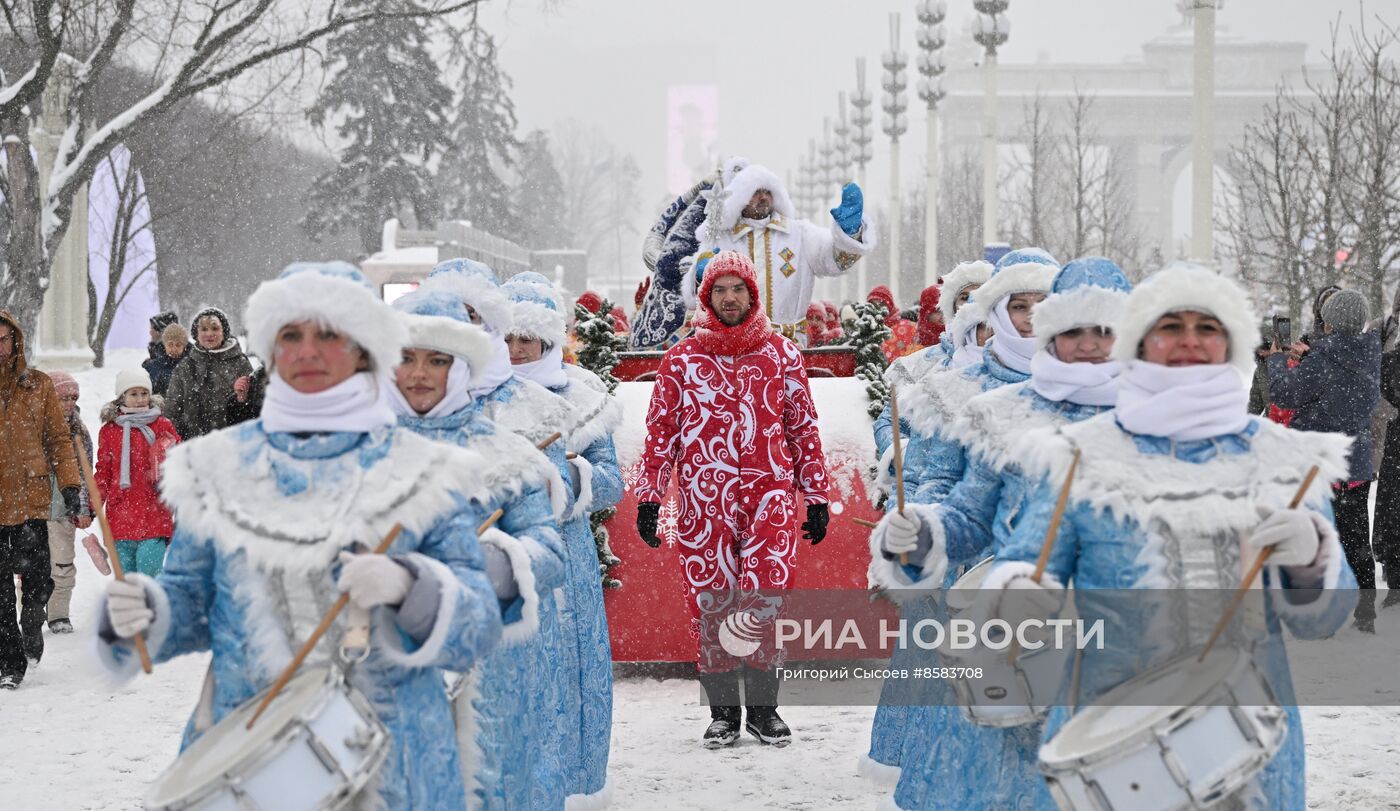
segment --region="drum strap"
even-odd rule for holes
[[[216,684],[212,661],[207,668],[199,699],[195,709],[192,725],[194,734],[200,735],[214,725],[213,707]]]

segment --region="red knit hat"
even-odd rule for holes
[[[581,305],[590,312],[595,314],[600,311],[602,304],[602,298],[596,293],[592,291],[586,291],[578,297],[577,304]]]
[[[924,346],[931,346],[937,343],[945,330],[945,325],[932,322],[932,317],[938,310],[940,295],[938,286],[928,286],[920,293],[920,300],[918,330],[918,339],[920,344]]]
[[[885,323],[892,326],[900,319],[900,311],[896,305],[894,298],[890,289],[884,285],[879,285],[872,289],[867,297],[867,302],[877,302],[884,305],[886,309]]]

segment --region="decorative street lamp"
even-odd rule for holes
[[[983,191],[983,245],[991,245],[998,242],[997,150],[998,146],[997,119],[997,80],[996,69],[998,48],[1009,39],[1010,21],[1005,15],[1010,0],[974,0],[973,5],[978,14],[973,29],[974,40],[985,48],[984,71]]]
[[[868,189],[866,167],[874,157],[871,147],[873,136],[871,129],[874,113],[869,109],[873,102],[873,96],[866,88],[866,65],[864,57],[858,57],[856,62],[857,74],[857,88],[851,97],[852,112],[851,117],[851,159],[857,167],[857,182],[863,191]],[[859,299],[868,291],[867,262],[860,262],[856,265],[859,290],[855,298]]]
[[[898,307],[899,297],[899,279],[901,272],[901,237],[902,211],[900,189],[899,137],[907,131],[907,98],[905,94],[907,79],[904,72],[908,64],[907,56],[899,50],[899,13],[891,13],[890,18],[891,43],[883,58],[884,76],[882,85],[885,92],[882,105],[885,115],[882,120],[883,131],[891,140],[891,204],[889,212],[890,222],[889,226],[890,242],[888,255],[890,260],[889,287]]]
[[[1193,15],[1193,68],[1192,217],[1191,258],[1200,263],[1213,265],[1213,238],[1214,100],[1215,83],[1214,79],[1215,19],[1217,10],[1223,9],[1224,0],[1177,0],[1178,10],[1184,15]]]
[[[921,26],[916,37],[921,52],[916,62],[921,76],[917,86],[920,99],[925,102],[927,114],[926,181],[926,221],[924,286],[933,285],[939,277],[938,262],[938,232],[937,209],[939,169],[939,125],[937,113],[938,104],[945,96],[942,86],[942,77],[946,68],[942,50],[946,42],[943,25],[947,9],[945,0],[921,0],[917,5],[917,16]]]

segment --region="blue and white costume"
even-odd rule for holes
[[[995,350],[995,338],[978,363],[962,369],[946,368],[927,371],[916,385],[899,393],[900,414],[910,424],[911,436],[904,456],[904,488],[906,503],[936,504],[944,500],[963,476],[967,461],[966,448],[948,433],[963,412],[966,403],[978,394],[1029,379],[1029,363],[1022,370],[1009,367]],[[893,698],[898,685],[886,684],[872,728],[871,749],[861,764],[862,772],[884,783],[895,782],[911,734],[923,725],[927,707],[912,707]],[[986,318],[986,314],[1018,293],[1048,293],[1057,268],[1038,261],[1029,261],[997,268],[954,319]],[[902,607],[905,619],[912,623],[935,616],[936,608],[926,594],[907,598]],[[879,530],[872,534],[871,582],[890,588],[881,578],[885,563],[878,548]],[[920,658],[919,652],[912,647],[896,649],[890,664],[894,669]]]
[[[468,503],[489,496],[488,461],[479,454],[424,439],[395,427],[387,402],[388,370],[396,365],[405,330],[355,268],[338,263],[293,266],[249,297],[247,316],[250,343],[260,357],[273,358],[274,341],[283,325],[310,320],[350,336],[368,355],[370,368],[319,394],[297,394],[273,371],[263,417],[172,448],[163,470],[163,496],[175,514],[176,528],[162,575],[154,581],[138,577],[155,617],[145,636],[155,663],[188,653],[212,650],[212,701],[193,719],[184,745],[273,682],[336,598],[339,553],[355,544],[376,545],[397,521],[404,527],[388,554],[413,575],[404,602],[373,609],[368,658],[349,670],[349,682],[367,697],[393,738],[389,757],[354,807],[400,809],[463,809],[465,798],[450,708],[443,690],[443,670],[468,670],[492,652],[501,636],[500,614],[487,576]],[[99,656],[117,674],[128,677],[138,669],[130,644],[99,635]],[[348,623],[343,613],[307,660],[311,665],[333,662]],[[334,432],[316,432],[315,424],[333,426]]]
[[[567,667],[572,674],[564,710],[571,715],[571,731],[564,751],[570,775],[569,809],[602,808],[609,800],[607,772],[612,721],[612,661],[597,550],[589,519],[590,514],[620,502],[624,486],[612,437],[622,418],[621,407],[599,378],[588,370],[561,361],[565,334],[563,308],[558,292],[542,275],[522,272],[502,286],[513,302],[513,335],[542,340],[544,352],[539,361],[514,365],[515,373],[543,386],[568,401],[574,409],[566,434],[567,448],[574,455],[561,473],[575,482],[572,492],[573,505],[562,526],[567,551],[568,573],[562,615]]]
[[[1037,431],[1086,420],[1110,409],[1115,399],[1118,362],[1063,364],[1054,354],[1054,336],[1079,327],[1108,327],[1115,321],[1131,286],[1119,267],[1104,258],[1090,257],[1073,261],[1057,274],[1049,297],[1032,310],[1037,352],[1031,363],[1032,379],[974,396],[947,433],[969,451],[966,473],[940,505],[914,504],[906,509],[920,525],[920,551],[910,556],[912,566],[902,567],[893,559],[876,560],[877,579],[883,586],[935,589],[949,582],[948,568],[967,569],[1005,544],[1024,507],[1029,483],[1017,460],[1030,451],[1025,444]],[[904,767],[893,799],[898,808],[1054,808],[1036,764],[1040,725],[1002,729],[973,725],[950,698],[936,706],[916,706],[913,716],[921,729],[911,728],[905,740]],[[972,775],[977,779],[949,780],[950,775]]]
[[[1130,297],[1118,325],[1114,356],[1124,363],[1116,411],[1040,433],[1021,459],[1036,486],[983,588],[990,600],[1014,580],[1030,575],[1051,519],[1057,494],[1076,450],[1082,455],[1046,571],[1047,579],[1074,585],[1076,609],[1086,622],[1104,621],[1106,639],[1142,640],[1142,645],[1117,644],[1083,651],[1078,703],[1082,706],[1145,668],[1200,648],[1220,616],[1218,602],[1179,599],[1175,589],[1235,590],[1256,553],[1240,548],[1256,530],[1284,512],[1311,465],[1322,469],[1300,509],[1308,546],[1318,551],[1312,564],[1264,569],[1269,596],[1260,626],[1246,622],[1237,640],[1252,644],[1278,697],[1288,705],[1293,692],[1283,642],[1283,627],[1297,638],[1327,638],[1344,624],[1356,601],[1356,583],[1342,553],[1331,516],[1328,483],[1346,478],[1349,440],[1340,435],[1297,432],[1248,416],[1245,407],[1258,323],[1243,292],[1232,282],[1202,268],[1168,268],[1142,283]],[[1170,369],[1199,387],[1213,378],[1229,384],[1206,399],[1183,384],[1158,388],[1160,410],[1144,407],[1138,376],[1159,375],[1166,368],[1137,359],[1137,347],[1162,315],[1186,310],[1214,315],[1229,333],[1228,363]],[[1275,759],[1233,799],[1231,807],[1302,810],[1306,807],[1303,729],[1296,706],[1287,706],[1288,733]],[[1095,589],[1155,589],[1134,602],[1094,595]],[[1047,741],[1071,715],[1067,705],[1053,709],[1044,727]]]
[[[470,809],[562,808],[566,770],[552,726],[553,707],[541,698],[554,695],[554,662],[560,648],[555,590],[564,583],[565,562],[549,489],[561,487],[550,461],[525,439],[495,427],[468,392],[473,377],[479,377],[495,355],[493,341],[485,331],[473,325],[462,301],[446,294],[419,291],[394,302],[410,331],[408,346],[452,355],[447,396],[427,415],[418,415],[401,396],[395,398],[400,425],[419,434],[472,450],[493,461],[485,473],[494,484],[491,501],[473,502],[474,520],[483,521],[498,508],[504,512],[497,524],[480,537],[501,605],[504,625],[501,647],[465,676],[464,688],[454,705]]]

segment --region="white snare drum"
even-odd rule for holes
[[[964,716],[977,725],[1003,728],[1027,725],[1043,719],[1056,698],[1074,650],[1070,647],[1058,648],[1049,642],[1039,648],[1021,650],[1014,664],[1009,662],[1009,650],[952,650],[946,645],[939,651],[945,665],[952,668],[979,668],[981,676],[952,676],[946,680],[953,688]],[[980,595],[981,587],[996,560],[988,558],[973,567],[950,587],[945,597],[951,618],[967,614]]]
[[[391,738],[366,699],[346,683],[338,670],[323,667],[304,669],[291,680],[250,731],[244,728],[263,697],[263,693],[234,710],[186,749],[155,783],[146,800],[146,808],[155,811],[215,810],[220,811],[324,811],[342,808],[372,779],[388,753]]]
[[[1059,808],[1069,811],[1182,811],[1209,808],[1244,786],[1266,766],[1280,748],[1287,732],[1286,716],[1248,651],[1216,650],[1198,665],[1196,653],[1177,659],[1114,688],[1095,705],[1081,709],[1039,752],[1040,765]]]

